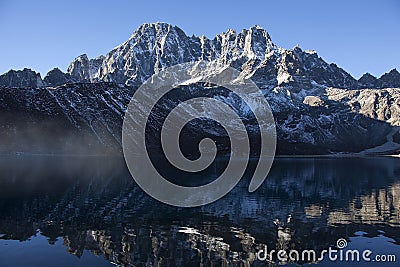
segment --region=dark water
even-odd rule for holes
[[[372,258],[376,255],[395,255],[397,262],[371,263],[372,266],[400,266],[400,160],[392,158],[342,159],[281,158],[275,160],[272,170],[264,184],[254,193],[247,193],[249,178],[244,178],[227,196],[212,204],[198,208],[177,208],[165,205],[147,196],[131,179],[122,159],[116,158],[20,157],[8,158],[2,157],[0,164],[0,266],[108,266],[114,264],[122,266],[261,266],[282,263],[275,255],[270,262],[258,260],[255,255],[261,248],[292,250],[314,249],[317,253],[330,247],[336,248],[336,241],[340,238],[346,239],[348,245],[345,249],[372,250]],[[366,266],[366,262],[330,261],[326,256],[318,260],[295,260],[296,264],[318,264],[324,266]]]

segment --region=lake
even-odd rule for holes
[[[271,171],[261,187],[253,193],[248,193],[249,175],[247,174],[231,192],[214,203],[196,208],[180,208],[169,206],[151,198],[139,188],[131,177],[122,158],[93,157],[3,156],[0,161],[0,266],[217,266],[274,266],[279,264],[300,265],[316,264],[320,266],[367,266],[363,258],[358,261],[340,260],[340,251],[357,250],[362,254],[366,249],[371,251],[369,258],[374,266],[399,266],[400,258],[400,159],[385,157],[363,158],[276,158]],[[272,250],[297,251],[301,255],[304,250],[314,250],[318,258],[281,259],[277,252],[266,258]],[[337,259],[332,261],[327,254],[320,256],[321,252],[330,248],[338,250]],[[215,162],[215,173],[224,165],[224,159]],[[214,176],[212,172],[203,177],[207,182]]]

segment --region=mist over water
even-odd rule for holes
[[[23,113],[2,111],[0,115],[0,124],[3,128],[0,132],[0,138],[2,141],[0,144],[0,150],[2,155],[43,155],[47,154],[52,155],[118,155],[121,150],[120,145],[117,140],[109,138],[106,145],[99,140],[87,126],[73,127],[70,121],[58,115],[49,115],[24,112]]]
[[[199,208],[176,208],[156,201],[143,192],[131,178],[122,157],[46,157],[30,156],[4,157],[0,159],[0,186],[3,192],[0,197],[0,256],[4,265],[30,266],[37,263],[42,266],[67,265],[96,266],[114,263],[124,266],[159,264],[163,266],[214,264],[238,265],[248,263],[256,266],[264,264],[254,258],[255,253],[265,245],[272,249],[286,248],[313,249],[320,251],[336,244],[336,239],[345,238],[352,247],[362,248],[366,242],[378,252],[392,252],[399,257],[400,231],[400,165],[396,159],[388,158],[345,159],[281,158],[276,159],[268,178],[258,190],[253,193],[248,192],[249,177],[244,177],[230,193],[216,202]],[[225,165],[221,157],[213,164],[216,173]],[[289,240],[282,239],[277,220],[289,236]],[[18,256],[17,251],[30,253],[29,262]],[[384,266],[397,266],[387,262]],[[206,179],[214,174],[208,173]],[[285,222],[290,217],[290,223]]]

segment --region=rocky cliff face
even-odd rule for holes
[[[72,82],[71,76],[67,73],[63,73],[60,69],[56,68],[54,68],[54,69],[48,72],[44,79],[44,83],[45,82],[47,86],[56,86],[66,84]]]
[[[2,75],[0,75],[0,86],[3,87],[10,87],[8,88],[17,87],[30,87],[37,88],[44,87],[45,83],[41,78],[40,74],[27,68],[22,69],[24,70],[11,70],[6,73]]]
[[[377,79],[368,73],[357,80],[336,65],[325,62],[315,51],[303,50],[298,46],[292,49],[281,48],[274,44],[266,31],[258,26],[239,32],[232,30],[219,34],[212,40],[204,36],[188,36],[178,27],[163,23],[143,24],[125,43],[103,56],[91,60],[84,54],[76,58],[70,65],[66,74],[58,69],[51,70],[42,81],[39,75],[30,70],[12,71],[0,76],[0,106],[4,114],[18,113],[24,123],[17,124],[7,117],[4,121],[3,134],[10,137],[26,128],[27,120],[31,124],[44,114],[51,120],[56,117],[65,129],[73,129],[74,133],[84,132],[93,138],[92,146],[102,145],[116,151],[120,151],[122,119],[127,105],[134,92],[143,82],[162,69],[176,64],[201,60],[212,62],[220,69],[229,66],[240,70],[240,79],[252,79],[260,88],[270,104],[275,118],[278,135],[278,152],[282,154],[302,154],[348,152],[395,153],[400,149],[398,132],[400,104],[399,99],[400,75],[395,69]],[[181,96],[189,97],[196,94],[198,88],[194,85],[182,89]],[[220,88],[209,87],[206,94],[210,97],[219,97]],[[209,125],[196,125],[211,133],[223,135],[222,131],[211,129]],[[228,96],[223,96],[223,101],[235,107],[234,100]],[[239,106],[235,109],[238,114],[245,117],[248,112]],[[62,137],[60,144],[71,142]]]
[[[97,75],[97,73],[103,61],[104,57],[100,56],[94,59],[89,60],[86,54],[82,54],[73,60],[67,70],[67,74],[71,77],[71,81],[76,82],[92,82],[96,81]]]
[[[388,73],[385,73],[380,79],[382,82],[382,87],[400,87],[400,74],[395,68]]]

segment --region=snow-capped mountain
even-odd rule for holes
[[[219,34],[211,40],[204,36],[187,36],[179,27],[164,23],[144,24],[124,43],[110,51],[106,56],[100,56],[94,59],[88,59],[87,54],[82,54],[73,60],[63,76],[58,71],[54,74],[55,68],[46,75],[48,81],[43,82],[38,74],[32,73],[38,77],[38,84],[21,82],[17,79],[26,80],[30,74],[25,70],[10,82],[5,79],[10,73],[1,76],[0,85],[7,87],[38,87],[59,85],[69,82],[101,82],[101,81],[130,84],[142,83],[159,70],[176,64],[199,60],[216,61],[222,66],[230,65],[242,71],[244,78],[263,79],[264,83],[268,82],[272,85],[278,85],[294,83],[309,83],[313,81],[321,85],[347,89],[400,87],[400,74],[395,68],[378,79],[367,73],[357,81],[348,73],[334,64],[328,64],[313,50],[304,51],[298,46],[292,49],[281,48],[274,44],[266,31],[257,25],[240,32],[232,30]],[[58,83],[53,79],[58,76]]]
[[[365,74],[358,80],[336,65],[325,62],[315,51],[303,50],[297,46],[292,49],[284,49],[273,43],[268,33],[258,25],[239,32],[232,30],[219,34],[211,40],[204,36],[187,36],[179,27],[164,23],[144,24],[135,31],[128,40],[105,55],[90,60],[85,53],[73,60],[65,73],[56,68],[49,72],[42,81],[40,75],[30,70],[16,71],[12,70],[0,77],[0,107],[5,112],[21,114],[21,121],[17,123],[8,117],[4,118],[3,134],[17,143],[20,150],[24,150],[17,137],[21,127],[27,123],[34,128],[40,126],[38,116],[44,116],[54,123],[55,116],[64,130],[68,129],[72,137],[77,133],[85,132],[93,145],[118,147],[121,142],[121,124],[126,107],[135,90],[146,80],[164,68],[181,63],[203,60],[208,61],[221,68],[229,66],[240,70],[240,79],[252,79],[262,91],[270,104],[277,124],[279,153],[296,153],[300,154],[342,152],[360,152],[368,149],[369,153],[395,152],[400,149],[399,138],[397,128],[400,124],[400,75],[396,68],[378,79],[369,74]],[[206,94],[214,98],[219,91],[217,87],[210,87]],[[182,95],[195,94],[197,88],[189,86],[190,91],[183,88]],[[238,107],[236,111],[245,117],[247,111]],[[73,141],[55,135],[63,140],[62,144],[69,144]],[[235,101],[228,96],[224,96],[224,101],[228,103]],[[212,129],[213,134],[223,134],[217,130]],[[50,124],[44,124],[51,131]]]

